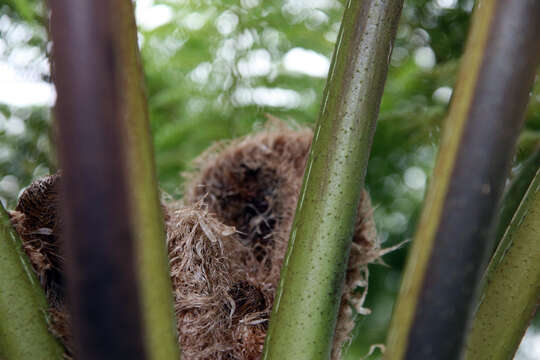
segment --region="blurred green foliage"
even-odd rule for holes
[[[236,0],[136,0],[138,19],[147,19],[153,10],[159,26],[141,21],[139,40],[144,67],[158,175],[162,189],[176,198],[181,197],[181,173],[189,166],[189,162],[215,141],[241,136],[261,127],[267,113],[300,124],[312,124],[316,121],[325,82],[324,65],[331,57],[343,10],[343,0],[286,0],[282,1]],[[444,119],[465,42],[473,0],[406,0],[394,48],[366,181],[376,207],[375,214],[381,238],[386,247],[412,237],[424,192],[435,158],[441,123]],[[33,179],[55,169],[53,133],[48,109],[41,107],[18,107],[11,104],[0,104],[0,199],[12,206],[19,191]],[[43,3],[37,0],[0,0],[0,68],[13,63],[14,54],[26,51],[26,64],[16,64],[21,72],[30,71],[44,81],[49,81],[50,75],[44,68],[50,48],[46,35],[46,18]],[[373,264],[367,306],[373,310],[372,315],[359,318],[353,343],[348,355],[352,360],[366,353],[369,345],[383,342],[397,289],[406,251],[399,250],[385,257],[388,267]],[[531,102],[516,159],[516,168],[540,143],[540,82],[537,81],[531,95]]]

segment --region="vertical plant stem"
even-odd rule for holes
[[[50,0],[56,88],[58,95],[56,112],[59,129],[60,162],[63,170],[62,189],[63,232],[66,258],[68,297],[77,358],[81,360],[149,359],[147,344],[143,340],[143,322],[141,312],[140,286],[137,281],[135,252],[137,248],[128,188],[129,183],[126,162],[122,106],[122,75],[118,72],[122,59],[118,53],[114,22],[118,21],[110,0]]]
[[[388,66],[388,62],[402,5],[402,0],[347,1],[343,20],[335,51],[309,159],[288,247],[281,273],[280,285],[277,292],[262,359],[285,359],[305,360],[329,359],[346,266],[352,238],[353,228],[360,196]]]
[[[61,360],[65,351],[59,343],[48,330],[47,303],[42,289],[25,254],[22,249],[22,245],[16,233],[12,228],[8,215],[0,203],[0,358],[5,359],[29,360],[40,359]]]
[[[540,301],[540,170],[536,170],[536,176],[530,185],[497,251],[488,268],[486,282],[480,305],[476,312],[468,342],[465,359],[470,360],[508,360],[512,359]]]
[[[136,266],[142,305],[142,313],[144,324],[145,340],[150,359],[158,360],[179,359],[179,352],[173,304],[172,287],[170,279],[164,227],[159,197],[150,131],[148,113],[141,62],[137,44],[137,35],[132,0],[111,0],[111,6],[116,18],[113,32],[116,36],[116,47],[120,65],[117,70],[120,75],[122,91],[121,105],[125,138],[124,139],[131,210],[135,244]]]
[[[508,188],[504,195],[497,225],[496,235],[495,237],[496,241],[500,241],[507,229],[522,200],[525,193],[529,187],[535,175],[538,168],[540,168],[540,147],[524,162],[519,172],[508,187]]]
[[[476,296],[487,253],[491,248],[491,230],[497,207],[511,162],[518,133],[521,127],[530,88],[533,82],[540,55],[540,43],[537,38],[540,28],[540,2],[531,0],[509,2],[502,0],[480,0],[477,5],[455,93],[446,122],[437,162],[431,184],[402,282],[399,299],[395,307],[388,339],[386,360],[411,359],[455,360],[463,354],[466,329],[476,302]]]

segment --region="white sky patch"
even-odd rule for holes
[[[135,13],[137,25],[146,30],[151,30],[167,23],[171,21],[173,17],[173,11],[169,6],[161,4],[157,5],[154,4],[154,0],[136,0],[135,2],[136,8]]]
[[[12,155],[12,149],[9,147],[5,145],[0,145],[0,161],[7,161]]]
[[[18,107],[37,106],[53,106],[56,97],[54,87],[50,84],[42,80],[42,76],[49,73],[49,65],[47,59],[36,46],[29,46],[25,44],[34,34],[28,25],[12,23],[8,16],[4,15],[0,17],[0,28],[6,32],[5,38],[0,39],[0,103]],[[16,120],[10,120],[2,125],[9,134],[18,134],[24,130],[24,124]],[[7,52],[8,44],[18,44]]]
[[[406,217],[403,213],[399,212],[394,212],[392,213],[387,215],[385,219],[384,220],[384,227],[391,233],[400,233],[404,231],[405,231],[408,221]]]
[[[396,46],[392,51],[391,58],[391,63],[393,66],[397,66],[401,65],[404,60],[409,56],[409,53],[407,49],[403,47]]]
[[[516,355],[515,360],[531,360],[540,359],[540,331],[536,331],[533,327],[529,327],[521,343]]]
[[[19,190],[19,186],[18,181],[16,177],[12,175],[5,175],[0,181],[0,191],[13,195],[16,195]]]
[[[208,80],[210,73],[212,69],[212,65],[208,62],[204,62],[200,64],[190,73],[190,78],[195,82],[201,84],[205,84]]]
[[[22,67],[27,66],[29,62],[40,57],[41,52],[39,48],[35,47],[23,46],[25,47],[21,47],[13,49],[9,55],[8,62],[13,66],[18,67]]]
[[[182,23],[189,29],[192,30],[198,30],[202,28],[205,24],[207,20],[206,16],[202,14],[194,12],[195,13],[191,13],[184,18]]]
[[[405,184],[410,188],[416,190],[421,190],[425,188],[426,182],[427,177],[425,173],[421,168],[417,167],[410,167],[405,171],[404,178]]]
[[[279,88],[274,88],[259,87],[255,88],[238,88],[233,94],[233,99],[239,106],[245,106],[255,104],[261,106],[292,108],[297,107],[301,104],[302,98],[300,94],[294,90]]]
[[[142,48],[144,44],[145,39],[143,34],[139,31],[137,33],[137,38],[139,49],[143,49]]]
[[[8,63],[4,62],[0,62],[0,103],[6,104],[19,107],[34,106],[52,106],[56,98],[56,93],[54,87],[50,84],[43,81],[26,79]]]
[[[426,47],[421,47],[415,50],[414,57],[415,63],[420,67],[424,69],[430,69],[434,67],[436,63],[436,59],[434,51],[428,46],[424,46]]]
[[[257,49],[249,52],[245,59],[239,60],[237,66],[238,66],[238,70],[242,76],[247,77],[260,76],[264,76],[270,73],[272,65],[270,53],[264,49]]]
[[[415,28],[410,36],[410,42],[416,46],[417,47],[422,47],[427,46],[430,42],[430,35],[424,29],[420,28]]]
[[[217,51],[217,53],[218,57],[228,62],[233,62],[231,61],[235,60],[236,54],[235,40],[231,39],[226,39],[221,46]]]
[[[312,50],[297,47],[290,50],[286,53],[283,59],[283,65],[286,70],[290,72],[303,74],[315,77],[319,77],[323,78],[326,77],[329,69],[330,63],[329,59],[325,56]]]
[[[340,26],[340,22],[335,22],[337,23],[333,23],[331,27],[331,30],[325,33],[324,36],[327,41],[333,43],[336,41],[339,33]]]
[[[19,117],[11,116],[4,124],[4,128],[7,135],[22,135],[25,131],[26,128],[24,123],[22,119],[18,118]]]
[[[318,10],[313,10],[307,20],[307,24],[312,28],[315,28],[319,26],[328,22],[329,21],[329,17],[327,14],[322,11]]]
[[[247,29],[237,36],[236,44],[235,45],[238,50],[246,50],[250,48],[251,48],[254,43],[255,40],[251,32]]]
[[[328,10],[334,8],[340,8],[341,4],[336,0],[313,0],[309,1],[303,0],[287,0],[282,8],[285,11],[294,15],[297,15],[307,10],[312,9]]]
[[[279,44],[280,40],[280,33],[276,29],[270,28],[266,28],[263,30],[262,37],[263,43],[267,45],[268,48],[277,48]]]
[[[241,0],[242,7],[243,7],[248,9],[253,8],[259,5],[260,3],[260,1],[258,0]]]
[[[237,26],[239,22],[239,18],[234,12],[227,10],[220,15],[216,21],[216,27],[219,32],[223,35],[227,35],[234,31]]]
[[[457,7],[457,0],[437,0],[436,3],[439,7],[448,9],[452,9]]]
[[[49,175],[51,172],[49,168],[42,164],[40,164],[33,170],[32,175],[35,178],[43,177]],[[25,189],[21,189],[21,191],[23,190]]]
[[[8,15],[2,15],[0,18],[0,29],[6,32],[6,39],[8,42],[13,44],[26,42],[30,40],[33,34],[28,25],[24,24],[17,24],[12,22]]]
[[[447,86],[442,86],[444,87],[440,87],[434,91],[433,95],[433,99],[438,102],[442,104],[447,104],[450,100],[453,92],[452,88]]]

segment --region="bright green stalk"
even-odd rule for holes
[[[474,318],[466,353],[465,360],[508,360],[512,359],[540,301],[540,170],[537,170],[535,178],[529,187],[494,257],[490,263],[481,302]]]
[[[280,285],[277,292],[262,359],[284,359],[307,360],[328,359],[331,353],[333,336],[356,215],[386,75],[390,53],[402,5],[402,0],[367,0],[363,1],[348,1],[331,67],[302,189],[287,251],[281,273]]]
[[[9,217],[2,205],[0,203],[0,358],[23,360],[51,360],[62,359],[64,349],[48,330],[47,305],[44,293],[22,248],[21,242],[10,224]]]
[[[175,322],[171,282],[170,280],[163,219],[159,198],[147,106],[141,62],[137,42],[137,35],[133,9],[131,0],[114,0],[112,5],[115,16],[115,30],[122,81],[123,105],[122,113],[125,121],[125,151],[128,171],[129,193],[132,211],[135,240],[136,267],[138,271],[139,289],[141,297],[146,346],[150,360],[176,360],[180,357]]]

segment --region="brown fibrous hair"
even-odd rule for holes
[[[177,324],[183,360],[254,360],[260,358],[285,252],[312,138],[312,131],[304,127],[292,128],[280,122],[274,122],[261,131],[230,142],[220,142],[209,149],[193,162],[191,170],[185,174],[184,197],[182,201],[163,204],[167,233],[167,244]],[[60,175],[54,175],[36,181],[22,193],[17,208],[9,214],[50,302],[51,329],[62,341],[71,355],[71,340],[69,318],[64,306],[64,288],[63,265],[60,249],[60,218],[58,214],[58,191]],[[363,306],[367,288],[367,264],[378,260],[383,252],[377,239],[369,195],[364,190],[361,197],[337,325],[332,359],[338,359],[343,344],[348,341],[353,328],[355,314],[368,312]]]
[[[223,241],[232,265],[247,281],[256,284],[266,299],[265,317],[257,319],[258,323],[267,323],[277,286],[291,228],[313,135],[311,129],[303,127],[293,130],[282,122],[273,122],[262,131],[236,140],[216,144],[193,162],[193,170],[184,175],[187,180],[184,192],[184,203],[191,206],[203,202],[207,212],[214,214],[219,221],[236,229],[236,241]],[[377,238],[369,195],[363,191],[358,209],[358,213],[334,344],[333,359],[338,359],[343,344],[347,341],[354,326],[354,314],[368,312],[362,307],[367,287],[367,264],[377,260],[381,251]],[[248,326],[243,326],[244,338],[251,338]],[[262,345],[265,333],[255,332],[263,338],[253,341]],[[235,353],[231,358],[238,359],[250,359]]]

